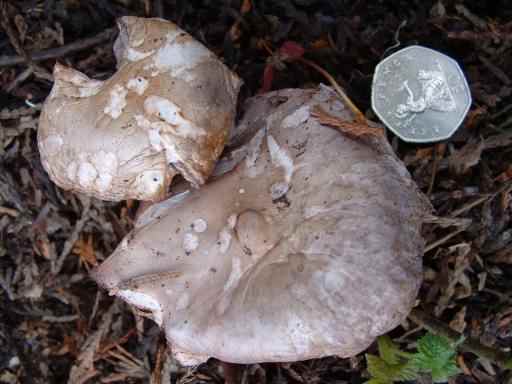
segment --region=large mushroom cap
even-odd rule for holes
[[[202,185],[211,173],[223,149],[229,131],[233,126],[237,95],[241,81],[206,48],[174,24],[165,20],[124,17],[119,20],[120,33],[114,45],[115,54],[118,61],[118,71],[107,81],[92,80],[78,71],[56,64],[54,71],[55,83],[42,111],[38,134],[38,141],[43,165],[54,182],[63,188],[88,194],[106,200],[120,200],[129,198],[155,200],[163,196],[173,176],[179,172],[194,185]]]
[[[225,361],[243,363],[299,360],[329,355],[351,356],[366,348],[376,337],[397,326],[406,316],[413,305],[421,280],[422,239],[420,235],[421,218],[428,208],[405,168],[396,158],[383,137],[356,141],[319,122],[310,112],[316,107],[341,120],[350,120],[350,114],[328,87],[317,90],[284,90],[253,98],[238,131],[252,137],[247,145],[239,149],[246,155],[234,170],[209,183],[199,191],[186,192],[152,207],[141,216],[135,229],[93,274],[97,282],[128,302],[152,313],[153,319],[164,328],[173,352],[185,364],[199,363],[211,355]]]

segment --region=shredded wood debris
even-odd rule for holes
[[[335,84],[353,105],[354,123],[341,122],[325,111],[313,111],[314,118],[354,139],[385,138],[384,129],[366,124],[371,117],[370,93],[373,70],[380,59],[399,47],[417,42],[438,48],[459,62],[467,75],[474,102],[467,117],[450,141],[431,145],[407,145],[389,135],[398,158],[402,160],[434,207],[432,216],[425,218],[424,281],[410,322],[392,332],[394,340],[405,346],[414,345],[426,329],[457,339],[462,332],[470,337],[456,360],[462,372],[456,382],[496,383],[506,376],[504,368],[512,343],[512,297],[510,290],[512,255],[512,82],[509,69],[512,65],[511,3],[456,1],[435,0],[397,6],[396,2],[374,2],[371,9],[356,2],[345,7],[333,7],[331,2],[322,0],[263,2],[244,0],[195,1],[131,0],[101,1],[0,1],[0,315],[0,383],[170,383],[220,383],[230,379],[233,366],[225,370],[217,360],[192,368],[181,367],[170,355],[157,326],[101,292],[88,277],[88,269],[105,259],[133,226],[138,203],[134,201],[116,204],[85,200],[52,185],[40,162],[36,138],[41,106],[52,86],[52,70],[56,62],[78,68],[92,78],[104,81],[116,71],[112,45],[117,33],[115,19],[124,15],[161,17],[175,22],[219,55],[246,82],[244,98],[257,93],[265,81],[271,89],[317,86],[321,81]],[[235,373],[243,384],[364,382],[367,376],[364,354],[348,359],[333,357],[290,364],[258,364],[236,367]],[[283,61],[266,79],[264,69],[275,50],[287,41],[294,41],[295,61]]]

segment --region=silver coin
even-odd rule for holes
[[[461,69],[455,60],[441,53],[431,49],[419,46],[410,46],[391,55],[377,65],[374,75],[372,87],[372,108],[383,123],[398,136],[405,141],[421,143],[439,141],[449,138],[457,129],[462,122],[472,103],[469,86]]]

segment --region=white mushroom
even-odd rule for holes
[[[120,200],[129,198],[156,200],[163,197],[174,175],[180,173],[195,186],[202,185],[210,175],[223,149],[234,120],[237,95],[241,81],[206,48],[172,23],[165,20],[123,17],[118,21],[120,33],[113,47],[118,61],[118,71],[107,81],[94,80],[75,70],[56,64],[54,71],[55,83],[42,111],[38,134],[38,141],[43,165],[54,182],[63,188],[88,194],[106,200]]]
[[[224,361],[240,363],[301,360],[328,355],[352,356],[365,349],[378,336],[397,326],[412,308],[421,280],[421,261],[423,242],[420,233],[421,221],[429,206],[383,137],[354,140],[322,124],[308,112],[319,107],[329,115],[347,121],[351,114],[341,106],[329,88],[318,90],[282,90],[251,99],[243,119],[233,137],[253,138],[233,152],[239,153],[236,167],[197,191],[186,192],[150,208],[140,218],[135,229],[122,244],[93,274],[97,282],[134,305],[153,313],[153,318],[164,328],[173,353],[185,364],[199,363],[212,356]],[[197,218],[205,222],[196,232]],[[219,166],[225,172],[225,160]]]

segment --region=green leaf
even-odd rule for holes
[[[438,383],[447,382],[449,378],[456,375],[460,373],[461,371],[458,367],[455,361],[455,359],[452,360],[454,361],[450,361],[446,363],[443,367],[441,367],[437,370],[432,369],[432,379],[434,383]]]
[[[418,371],[414,364],[413,365],[412,361],[407,361],[407,362],[400,364],[400,368],[396,375],[395,380],[399,380],[403,381],[408,380],[414,380],[418,378]]]
[[[378,379],[373,378],[368,381],[364,383],[366,384],[386,384],[389,382],[380,381],[382,380]]]
[[[400,350],[392,340],[389,336],[385,335],[377,338],[379,353],[380,357],[388,364],[397,364],[401,362],[400,355]]]
[[[416,367],[409,362],[405,362],[396,364],[390,364],[378,356],[367,354],[366,357],[368,370],[373,379],[377,379],[379,384],[391,384],[395,381],[406,380],[414,380],[417,376]]]
[[[374,380],[376,380],[380,383],[385,384],[392,384],[394,376],[396,372],[391,368],[389,366],[386,362],[379,357],[371,354],[366,354],[367,367],[369,372]]]
[[[418,341],[417,347],[418,351],[415,355],[411,363],[421,372],[431,373],[433,381],[437,383],[447,381],[448,378],[460,372],[460,371],[456,364],[456,351],[453,345],[446,338],[428,333]]]
[[[446,382],[450,377],[459,373],[460,371],[456,363],[456,348],[462,340],[456,343],[452,343],[446,338],[428,333],[417,342],[417,353],[411,353],[402,351],[388,336],[382,336],[378,338],[378,344],[380,357],[368,354],[366,356],[368,370],[371,375],[371,379],[365,384],[392,384],[397,381],[413,380],[417,378],[419,373],[430,373],[432,377],[433,382],[437,383]]]
[[[418,342],[417,348],[419,353],[423,355],[432,359],[432,361],[445,361],[456,355],[456,352],[449,340],[441,336],[436,335],[428,333],[421,338]]]
[[[508,370],[512,369],[512,358],[509,358],[505,363],[504,368],[506,369],[510,369]]]

